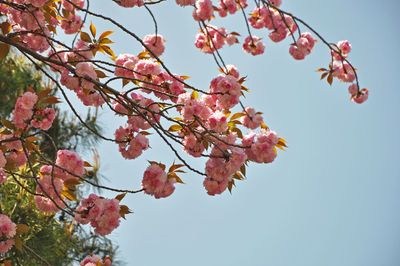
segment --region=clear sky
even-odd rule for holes
[[[245,54],[239,45],[223,49],[222,54],[227,64],[236,64],[241,74],[248,76],[246,84],[251,91],[244,100],[245,105],[251,105],[263,112],[266,124],[288,141],[289,149],[279,154],[275,162],[267,165],[250,164],[245,181],[239,182],[231,195],[228,191],[216,197],[208,196],[202,186],[203,177],[191,173],[182,176],[185,185],[178,184],[173,195],[168,198],[157,200],[145,194],[127,196],[123,201],[134,211],[110,236],[120,245],[120,257],[129,265],[152,266],[158,265],[191,266],[321,266],[400,266],[400,174],[399,145],[400,127],[399,54],[398,15],[400,5],[398,1],[344,0],[331,1],[311,0],[283,0],[282,9],[291,12],[306,21],[331,42],[348,39],[353,47],[349,59],[359,70],[360,86],[371,90],[369,100],[360,106],[350,101],[346,85],[335,80],[332,87],[320,79],[316,69],[327,66],[330,59],[329,52],[320,41],[313,52],[304,61],[295,61],[288,53],[290,38],[278,44],[270,42],[266,31],[252,31],[266,41],[266,53],[256,57]],[[212,57],[203,55],[193,45],[198,26],[191,17],[192,7],[180,8],[171,0],[151,8],[158,20],[159,32],[167,39],[164,61],[174,73],[191,76],[188,82],[207,91],[211,79],[219,74]],[[164,144],[156,138],[151,138],[152,150],[147,151],[137,160],[124,160],[113,143],[102,143],[98,146],[102,161],[102,172],[113,186],[121,188],[139,189],[147,159],[170,164],[176,159]],[[144,8],[122,9],[110,1],[90,1],[93,9],[116,19],[140,36],[154,32],[150,17]],[[123,53],[137,54],[141,48],[134,40],[118,31],[112,37],[116,54]],[[247,36],[243,18],[238,14],[211,23],[242,34],[241,40]],[[101,116],[106,135],[111,136],[125,121],[105,113]],[[204,160],[192,160],[192,164],[200,169],[204,169]],[[99,31],[108,30],[112,28],[94,20]],[[106,193],[110,198],[116,195]]]

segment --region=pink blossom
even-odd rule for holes
[[[0,242],[0,254],[5,254],[8,250],[12,248],[12,245],[13,247],[15,243],[14,239],[7,239],[9,240],[1,241]]]
[[[295,44],[290,47],[289,52],[293,57],[293,58],[297,60],[301,60],[305,58],[306,55],[310,54],[312,49],[313,49],[315,41],[309,32],[304,32],[296,42]]]
[[[210,90],[211,93],[219,93],[212,96],[215,97],[216,103],[216,108],[221,110],[222,109],[229,109],[236,105],[239,101],[239,97],[241,96],[241,85],[234,76],[230,75],[221,75],[211,81]]]
[[[170,196],[175,190],[174,183],[176,182],[175,178],[168,178],[165,172],[158,164],[152,164],[145,170],[142,182],[142,187],[145,193],[153,196],[157,199]]]
[[[18,128],[23,128],[27,126],[26,122],[32,118],[33,112],[32,110],[38,99],[37,95],[28,91],[21,96],[17,99],[13,113],[13,119],[14,125]]]
[[[0,169],[5,167],[5,166],[7,162],[3,152],[0,150]]]
[[[96,78],[97,80],[97,75],[95,71],[92,63],[88,62],[81,62],[76,65],[76,74],[80,77],[88,77],[95,80]]]
[[[62,179],[63,180],[71,179],[72,178],[76,179],[79,178],[75,176],[77,176],[81,177],[83,175],[84,171],[83,165],[83,161],[80,156],[76,153],[68,150],[59,150],[57,153],[56,165],[60,167],[62,168],[60,168],[56,167],[55,170],[56,176]],[[64,171],[63,169],[67,170],[68,172]]]
[[[243,126],[244,126],[250,129],[254,129],[260,126],[263,120],[262,116],[260,113],[256,113],[253,107],[246,107],[245,110],[245,116],[242,116],[240,120]]]
[[[233,35],[229,35],[229,39],[225,28],[221,27],[221,28],[208,24],[205,29],[204,29],[198,34],[196,36],[195,46],[205,53],[213,53],[216,49],[220,49],[226,44],[231,45],[237,41],[237,38]]]
[[[237,12],[238,8],[237,4],[235,0],[219,0],[219,15],[222,17],[224,17],[228,14],[226,13],[233,14]]]
[[[199,21],[203,20],[204,21],[208,20],[212,17],[213,13],[213,9],[212,2],[209,0],[197,0],[196,3],[196,7],[193,12],[193,16],[194,20]]]
[[[40,31],[41,34],[37,33],[24,33],[20,35],[20,43],[25,46],[35,51],[37,51],[41,53],[47,50],[50,46],[49,42],[44,35],[45,35],[49,36],[50,34],[49,30],[46,28],[44,28],[43,31]],[[14,31],[23,31],[26,29],[20,28],[18,26],[13,27]]]
[[[196,0],[176,0],[176,3],[181,6],[183,6],[194,5]]]
[[[74,50],[73,55],[77,56],[78,58],[87,59],[92,59],[94,56],[92,51],[87,42],[86,42],[81,39],[79,39],[76,43],[74,47]]]
[[[36,7],[41,7],[49,0],[26,0],[26,2],[25,0],[26,4],[31,4]]]
[[[232,180],[232,176],[239,170],[241,166],[245,161],[247,157],[243,149],[238,148],[225,145],[227,144],[217,144],[219,148],[214,147],[211,153],[212,157],[207,161],[206,166],[206,174],[207,176],[203,183],[209,195],[221,194],[228,187],[228,183]],[[220,149],[229,148],[225,151],[224,155],[220,150]],[[232,140],[228,141],[232,143]],[[223,157],[227,156],[227,158]]]
[[[156,34],[151,35],[146,35],[143,39],[143,43],[158,57],[162,55],[165,49],[164,43],[165,41],[162,36],[163,35],[158,34]],[[152,57],[151,53],[150,54]]]
[[[280,7],[282,3],[282,0],[270,0],[270,3],[276,7]]]
[[[366,89],[362,89],[360,94],[358,96],[352,97],[352,101],[356,102],[356,103],[360,104],[366,101],[368,98],[369,91]]]
[[[62,20],[61,23],[61,28],[64,29],[65,34],[73,34],[77,32],[81,29],[82,25],[83,22],[81,17],[78,15],[71,15],[67,18]]]
[[[202,140],[201,136],[196,136],[193,134],[188,134],[183,136],[182,145],[183,143],[183,150],[194,157],[200,157],[205,148],[203,144],[203,138]]]
[[[6,150],[4,154],[7,161],[7,162],[11,168],[16,168],[25,164],[27,160],[22,146],[21,141],[17,140],[16,141],[4,142],[3,145],[5,146]],[[14,135],[13,134],[7,135],[1,135],[0,133],[0,140],[11,139],[9,138],[18,137]]]
[[[55,110],[52,108],[47,108],[42,111],[37,111],[35,112],[32,120],[31,121],[31,126],[35,127],[36,128],[40,128],[43,130],[48,130],[51,126],[55,117]]]
[[[106,258],[103,261],[99,255],[91,255],[90,257],[86,257],[80,264],[82,266],[107,266],[111,265],[111,263],[110,259]]]
[[[115,64],[119,66],[123,66],[125,68],[120,67],[116,67],[114,73],[117,76],[123,77],[134,78],[133,68],[138,61],[139,60],[136,56],[129,54],[121,54],[115,59]]]
[[[344,82],[353,82],[355,79],[355,74],[352,68],[347,62],[343,61],[334,61],[332,65],[333,72],[333,76]]]
[[[332,50],[331,49],[331,53],[335,60],[340,61],[342,60],[341,55],[343,58],[347,58],[349,53],[350,53],[352,47],[348,40],[342,40],[337,43],[338,52],[341,54],[339,55],[336,51]]]
[[[251,53],[252,55],[256,55],[264,53],[265,46],[263,42],[259,41],[261,40],[259,37],[255,36],[248,36],[245,40],[243,44],[243,48],[247,53]]]
[[[144,5],[144,4],[143,0],[119,0],[115,2],[118,2],[116,3],[123,7],[130,8],[136,6],[140,7]]]
[[[69,89],[72,90],[79,90],[79,78],[69,75],[69,71],[67,70],[66,70],[62,72],[60,81],[62,85],[63,85]]]
[[[269,15],[265,6],[260,6],[262,7],[257,7],[252,11],[251,16],[248,20],[249,20],[250,24],[253,28],[258,29],[262,28],[266,26],[265,21]]]
[[[195,116],[201,119],[202,120],[207,120],[210,115],[211,115],[211,111],[205,104],[205,103],[198,99],[194,98],[193,98],[191,93],[187,92],[187,93],[180,94],[176,103],[184,105],[181,107],[180,112],[183,117],[185,121],[190,121],[195,120]]]
[[[2,170],[4,169],[0,169],[0,184],[4,183],[8,178],[8,177],[4,171]]]
[[[72,5],[72,4],[65,0],[62,0],[62,6],[65,10],[72,11],[76,8]],[[81,8],[83,8],[85,1],[86,0],[71,0],[72,3],[73,1],[73,3]]]
[[[213,113],[208,117],[208,121],[207,126],[209,130],[212,130],[216,132],[221,133],[225,132],[228,128],[227,122],[227,118],[224,113],[220,111],[217,111]]]
[[[139,133],[135,135],[134,133],[138,131],[138,129],[131,126],[132,125],[126,125],[128,126],[118,128],[115,132],[116,141],[121,142],[117,145],[119,145],[119,150],[125,159],[134,159],[141,155],[143,151],[149,147],[149,143],[147,138],[143,135]]]
[[[22,12],[13,8],[8,8],[7,11],[8,11],[7,16],[10,21],[11,25],[17,25],[20,30],[24,30],[31,31],[37,30],[41,28],[44,28],[45,24],[45,18],[43,12],[36,8],[30,8],[32,13],[32,14],[28,12]]]
[[[230,75],[238,79],[239,79],[239,73],[237,67],[234,65],[228,65],[222,70],[228,75]]]
[[[252,132],[244,136],[242,140],[242,146],[251,146],[250,148],[246,148],[245,151],[247,155],[249,160],[259,163],[271,163],[276,158],[277,154],[275,146],[278,142],[279,138],[275,132],[266,129],[262,129],[256,134]],[[257,140],[254,138],[257,137]]]
[[[37,205],[39,209],[44,212],[57,212],[66,207],[62,199],[64,197],[61,196],[63,187],[63,181],[58,178],[54,178],[50,175],[45,175],[38,180],[38,184],[36,188],[36,192],[44,196],[36,196],[35,199]]]
[[[9,239],[14,237],[16,233],[16,224],[12,222],[10,218],[6,215],[2,214],[0,214],[0,237],[5,237]]]
[[[355,96],[358,92],[358,87],[356,83],[352,83],[354,84],[351,84],[348,88],[349,93],[353,96]]]
[[[151,81],[152,77],[152,75],[158,75],[161,73],[161,69],[159,64],[150,60],[144,59],[138,61],[134,68],[135,74],[135,78],[142,80]]]
[[[119,200],[115,199],[106,199],[98,196],[94,194],[90,194],[88,198],[81,201],[81,205],[76,209],[76,213],[75,217],[76,221],[82,224],[90,223],[91,226],[95,228],[94,232],[103,236],[110,234],[113,230],[119,226],[120,212]]]
[[[89,106],[95,106],[95,107],[103,105],[105,102],[103,96],[94,89],[91,89],[85,88],[83,89],[79,89],[75,90],[76,93],[78,97],[82,102],[84,105]],[[83,83],[89,84],[93,85],[93,84],[83,81],[85,82],[81,82]]]

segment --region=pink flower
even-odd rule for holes
[[[114,74],[117,76],[123,77],[134,78],[133,68],[138,61],[139,60],[136,56],[129,54],[121,54],[115,59],[115,64],[119,66],[123,66],[125,68],[117,67],[115,69]]]
[[[37,111],[34,115],[33,119],[31,121],[31,126],[35,127],[36,128],[40,128],[43,130],[48,130],[51,126],[55,117],[55,110],[52,108],[46,108],[45,110],[41,111]]]
[[[27,92],[18,98],[13,113],[13,119],[14,125],[18,128],[25,128],[27,125],[27,121],[31,119],[33,114],[32,110],[38,99],[37,95],[33,93],[29,92]]]
[[[81,29],[82,25],[83,22],[81,17],[78,15],[70,15],[67,19],[63,19],[61,22],[61,28],[64,29],[65,34],[73,34],[77,32]]]
[[[225,132],[228,128],[227,122],[227,118],[224,113],[221,112],[221,111],[217,111],[213,113],[208,117],[208,123],[207,123],[209,131],[210,130],[212,130],[216,132],[221,133]]]
[[[0,238],[5,237],[9,239],[14,237],[16,233],[16,224],[12,222],[10,218],[6,215],[2,214],[0,214]]]
[[[73,55],[77,56],[78,58],[87,59],[92,59],[93,57],[94,56],[92,51],[87,42],[83,41],[84,40],[79,39],[75,45]],[[71,54],[72,56],[72,53]]]
[[[0,169],[5,167],[5,166],[7,162],[3,152],[0,150]]]
[[[176,182],[175,178],[168,178],[165,172],[158,164],[152,164],[145,170],[142,182],[142,187],[145,193],[153,196],[157,199],[167,197],[173,193],[175,189],[174,184]]]
[[[82,266],[107,266],[111,265],[111,261],[107,258],[106,257],[103,261],[99,255],[91,255],[91,256],[84,259],[80,264]]]
[[[143,135],[139,133],[135,135],[133,134],[139,130],[130,125],[126,125],[128,126],[118,128],[115,132],[116,141],[121,142],[117,145],[119,145],[119,150],[125,159],[134,159],[141,155],[143,151],[148,149],[149,145],[148,139]]]
[[[181,6],[183,6],[194,5],[196,0],[176,0],[176,3]]]
[[[200,157],[205,148],[203,144],[201,136],[196,136],[193,134],[187,134],[189,135],[184,135],[182,142],[183,146],[183,150],[194,157]]]
[[[158,75],[161,73],[161,69],[159,64],[150,60],[144,59],[138,61],[134,68],[135,74],[135,78],[139,79],[140,80],[147,80],[147,81],[151,80],[153,75]]]
[[[212,2],[209,0],[197,0],[196,3],[196,7],[193,12],[193,16],[194,20],[199,21],[203,20],[204,21],[208,20],[212,17],[213,13],[213,9]]]
[[[94,194],[90,194],[88,198],[81,201],[81,205],[76,209],[76,213],[75,218],[79,223],[84,224],[90,223],[91,226],[95,228],[94,232],[103,236],[110,234],[113,230],[119,226],[120,212],[119,200],[115,199],[106,199],[98,196]],[[88,261],[85,263],[92,262],[94,261]],[[86,264],[80,264],[83,265],[88,265]]]
[[[335,60],[340,61],[342,60],[341,56],[340,56],[341,54],[343,58],[347,58],[349,53],[350,53],[352,47],[350,43],[346,40],[342,40],[337,43],[337,46],[339,54],[336,51],[332,50],[331,49],[331,53]]]
[[[226,145],[227,144],[216,143],[221,148],[214,147],[211,153],[212,157],[207,161],[206,166],[206,174],[207,176],[203,183],[203,184],[209,195],[213,195],[220,194],[228,188],[228,183],[232,180],[232,176],[238,171],[245,161],[247,157],[243,149],[238,148]],[[226,158],[224,158],[224,154],[220,151],[220,149],[229,148],[225,152],[225,156],[229,156]],[[234,140],[230,140],[228,142],[234,142]]]
[[[334,61],[332,65],[333,72],[333,76],[344,82],[353,82],[355,79],[355,74],[352,68],[347,62],[343,61]]]
[[[205,53],[213,53],[216,49],[220,49],[226,44],[232,45],[232,44],[236,43],[237,39],[234,35],[227,35],[226,29],[222,27],[221,28],[208,24],[205,29],[204,29],[198,34],[196,36],[195,46]]]
[[[71,4],[65,0],[62,0],[62,6],[65,10],[72,11],[76,8]],[[72,3],[73,1],[73,3],[81,8],[83,8],[85,1],[86,0],[71,0]]]
[[[187,92],[187,93],[180,94],[176,103],[184,105],[181,108],[180,112],[185,121],[190,121],[195,120],[195,116],[202,120],[207,120],[210,115],[211,115],[211,111],[201,100],[193,98],[191,93]]]
[[[0,169],[0,184],[4,183],[8,178],[8,177],[3,170],[4,169]]]
[[[36,192],[44,196],[36,196],[35,199],[37,205],[39,209],[44,212],[57,212],[66,207],[62,199],[63,197],[62,195],[61,197],[63,186],[64,188],[63,181],[58,178],[54,178],[50,175],[46,175],[38,180],[38,184],[36,188]]]
[[[270,0],[270,3],[276,7],[280,7],[282,3],[282,0]]]
[[[229,109],[236,105],[239,101],[239,97],[241,96],[241,86],[237,79],[231,75],[221,75],[211,81],[210,89],[210,93],[217,93],[212,97],[215,97],[216,103],[216,108],[220,110],[223,109]]]
[[[117,2],[120,6],[130,8],[136,6],[140,7],[144,5],[144,4],[143,0],[119,0],[115,2]]]
[[[222,17],[224,17],[228,14],[226,13],[233,14],[237,12],[238,8],[237,4],[235,0],[219,0],[219,15]]]
[[[251,146],[250,148],[246,148],[245,151],[247,155],[249,160],[259,163],[271,163],[276,158],[277,154],[275,146],[278,142],[279,138],[275,132],[269,130],[261,129],[257,134],[253,133],[250,133],[244,136],[242,140],[242,146]],[[257,141],[254,140],[257,135]]]
[[[88,77],[94,79],[94,80],[97,79],[97,75],[93,67],[93,64],[89,62],[81,62],[76,65],[76,74],[80,77]]]
[[[356,102],[356,103],[360,104],[366,101],[368,98],[369,91],[366,89],[362,89],[360,94],[358,96],[352,97],[352,101]]]
[[[260,126],[263,120],[263,119],[260,113],[256,113],[253,107],[246,107],[244,112],[246,115],[241,117],[240,122],[241,120],[242,125],[250,129],[254,129]]]
[[[1,241],[0,242],[0,254],[5,254],[8,250],[12,248],[13,245],[14,247],[15,241],[14,243],[14,239],[7,239],[9,240]]]
[[[243,48],[247,53],[251,53],[252,55],[256,55],[264,53],[265,46],[263,42],[259,41],[261,40],[259,37],[255,36],[248,36],[245,40],[243,44]]]
[[[72,178],[76,179],[79,178],[75,176],[77,176],[81,177],[83,175],[84,171],[83,165],[83,161],[80,156],[76,153],[68,150],[59,150],[57,153],[56,165],[60,167],[62,168],[60,168],[56,167],[55,170],[56,176],[62,179],[63,180],[71,179]],[[64,169],[71,173],[68,173],[62,169]]]
[[[164,43],[165,41],[162,36],[163,35],[158,34],[156,34],[151,35],[146,35],[143,39],[143,43],[158,57],[162,55],[165,49]],[[150,54],[152,57],[151,53]]]
[[[358,92],[358,87],[356,83],[352,83],[354,84],[351,84],[348,88],[349,93],[353,96],[355,96]]]
[[[293,57],[293,58],[297,60],[301,60],[305,58],[306,55],[310,54],[312,49],[313,49],[315,41],[309,32],[306,32],[301,34],[300,38],[296,41],[296,44],[292,45],[289,50],[289,52]]]

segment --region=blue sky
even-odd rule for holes
[[[400,208],[399,111],[400,94],[398,83],[399,42],[397,13],[400,9],[398,1],[351,1],[283,0],[282,8],[303,19],[331,42],[348,39],[353,47],[349,59],[359,70],[360,86],[371,90],[369,100],[360,106],[350,101],[346,85],[335,80],[332,87],[320,79],[316,69],[327,66],[330,59],[329,52],[319,41],[312,53],[304,61],[295,61],[288,53],[290,38],[278,44],[269,41],[266,30],[252,32],[266,41],[266,53],[256,57],[245,54],[240,46],[224,48],[221,52],[227,64],[236,64],[241,74],[248,76],[246,85],[251,91],[244,100],[245,106],[250,105],[263,112],[266,124],[288,141],[289,149],[279,154],[275,162],[265,165],[250,164],[246,180],[238,183],[232,195],[227,192],[215,197],[208,196],[202,186],[203,177],[190,173],[182,176],[185,185],[178,184],[173,195],[169,198],[157,200],[147,195],[129,195],[122,201],[134,211],[111,236],[120,246],[120,256],[128,265],[221,266],[293,266],[377,266],[400,266]],[[219,74],[212,57],[201,54],[193,45],[198,26],[191,18],[192,8],[180,8],[171,0],[151,8],[158,20],[159,31],[167,40],[165,53],[162,58],[172,72],[190,76],[189,83],[207,91],[210,80]],[[176,159],[164,143],[154,137],[149,141],[153,149],[145,152],[138,160],[124,160],[114,144],[102,142],[98,147],[102,161],[102,172],[109,180],[108,184],[121,188],[138,189],[140,185],[143,172],[147,166],[146,159],[160,161],[169,165]],[[115,18],[141,37],[154,31],[149,16],[143,8],[123,9],[112,3],[92,3],[93,9]],[[132,39],[118,31],[112,37],[116,54],[123,53],[137,54],[142,48]],[[246,35],[244,19],[238,14],[212,23],[242,34],[241,41]],[[106,135],[111,135],[124,121],[104,112],[101,116]],[[93,19],[98,31],[109,30],[110,26]],[[203,170],[205,160],[191,160],[193,166]],[[104,193],[110,198],[116,194]]]

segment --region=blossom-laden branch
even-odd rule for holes
[[[46,132],[52,125],[55,115],[54,105],[63,100],[52,95],[52,89],[38,92],[31,89],[17,99],[11,120],[2,119],[3,128],[0,134],[0,183],[4,182],[10,176],[28,192],[34,195],[37,207],[44,212],[64,212],[72,216],[81,224],[90,224],[99,235],[108,235],[120,224],[120,218],[131,212],[127,206],[119,204],[125,195],[143,192],[158,198],[168,197],[174,192],[176,183],[184,183],[180,177],[184,172],[183,167],[205,177],[203,185],[209,195],[222,194],[227,188],[230,192],[236,181],[244,179],[249,162],[272,163],[277,155],[277,149],[286,149],[286,141],[264,124],[262,113],[243,105],[242,98],[249,90],[245,85],[246,78],[240,75],[237,66],[226,65],[219,51],[225,46],[240,43],[240,33],[210,24],[217,13],[222,18],[240,12],[243,16],[248,34],[242,45],[244,51],[254,56],[265,53],[265,45],[260,37],[252,34],[252,30],[267,29],[269,38],[274,42],[280,42],[289,37],[294,41],[289,48],[290,55],[297,60],[302,60],[312,52],[316,41],[313,35],[329,48],[331,59],[328,68],[319,68],[322,75],[331,85],[334,78],[350,83],[349,90],[353,102],[362,103],[368,98],[368,90],[360,89],[356,70],[347,59],[352,47],[348,41],[340,41],[336,44],[329,43],[307,23],[288,12],[281,10],[281,0],[258,0],[248,16],[245,11],[250,9],[246,0],[219,0],[217,7],[211,0],[176,0],[177,5],[193,7],[193,19],[199,23],[200,31],[196,37],[195,47],[206,54],[212,54],[221,74],[211,79],[209,90],[202,90],[189,84],[187,75],[173,73],[162,59],[165,49],[165,38],[159,32],[156,18],[150,9],[152,5],[162,5],[164,1],[114,0],[116,4],[126,8],[143,8],[153,19],[155,32],[142,38],[105,14],[98,14],[90,11],[88,0],[0,0],[1,29],[0,40],[0,57],[5,58],[12,46],[29,59],[54,85],[82,124],[101,139],[116,143],[123,158],[131,160],[138,158],[150,147],[148,135],[156,134],[165,142],[179,162],[167,168],[165,164],[152,161],[143,174],[142,188],[137,190],[121,189],[98,185],[87,178],[91,164],[85,161],[75,152],[59,149]],[[115,130],[114,137],[104,136],[85,123],[64,91],[71,90],[86,107],[104,107],[116,115],[126,119],[126,123]],[[115,55],[112,49],[112,31],[105,30],[101,34],[91,22],[87,27],[90,31],[84,31],[82,26],[92,18],[99,18],[118,28],[120,32],[141,44],[144,50]],[[81,183],[86,183],[99,188],[121,193],[113,199],[106,199],[93,194],[82,200],[76,210],[68,204],[77,200],[76,193]],[[49,159],[42,154],[37,143],[44,139],[50,142],[58,157]],[[204,171],[196,169],[182,156],[182,151],[195,158],[202,157],[207,158]],[[92,256],[80,264],[110,265],[110,259]],[[58,35],[58,31],[75,36],[71,44],[66,44]],[[21,180],[31,180],[36,188],[34,192],[23,185]],[[5,246],[0,252],[5,253],[12,245],[8,239]],[[105,60],[98,59],[99,53],[110,56]],[[5,218],[0,227],[13,223]],[[8,232],[2,232],[9,240],[14,236]],[[232,111],[238,104],[242,109],[238,112]],[[310,32],[302,32],[301,27],[307,28]],[[123,87],[115,84],[119,79]]]

